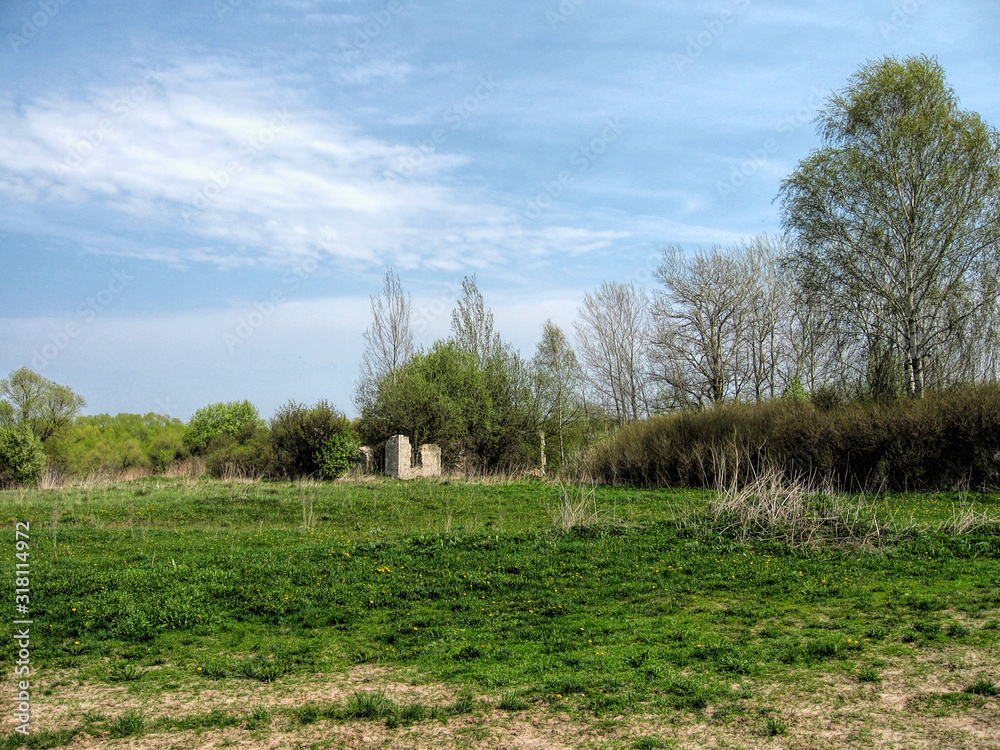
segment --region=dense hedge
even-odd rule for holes
[[[833,482],[842,489],[931,490],[967,483],[970,487],[1000,486],[1000,386],[993,384],[928,395],[921,399],[902,399],[891,403],[861,402],[824,409],[806,401],[778,400],[757,404],[733,404],[702,412],[673,414],[633,423],[593,451],[590,472],[601,481],[639,485],[713,486],[718,482],[768,466],[781,468],[790,475],[803,475]]]

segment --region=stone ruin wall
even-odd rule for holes
[[[440,446],[433,444],[421,444],[415,455],[408,437],[403,435],[395,435],[388,439],[385,445],[384,473],[388,476],[400,479],[408,479],[420,477],[442,477],[442,452]],[[527,472],[531,475],[544,477],[546,473],[545,432],[538,432],[540,468]],[[373,450],[366,446],[361,448],[363,468],[367,471],[372,469]]]
[[[403,435],[395,435],[386,442],[385,451],[385,475],[400,479],[409,479],[419,477],[437,477],[442,475],[441,458],[441,450],[439,446],[432,444],[422,444],[414,458],[409,438]]]

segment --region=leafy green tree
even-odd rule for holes
[[[46,468],[46,457],[41,440],[27,426],[0,426],[0,486],[28,484],[36,483]]]
[[[867,335],[876,356],[887,350],[901,351],[908,392],[920,396],[931,373],[941,382],[948,380],[949,347],[976,339],[993,327],[983,311],[994,304],[1000,242],[1000,136],[973,112],[961,110],[939,63],[926,57],[912,57],[901,61],[890,57],[863,67],[844,90],[831,97],[817,121],[825,145],[813,151],[781,185],[783,223],[799,242],[791,258],[801,284],[820,292],[836,309],[848,335]],[[891,328],[891,342],[874,339],[884,320]]]
[[[436,443],[441,445],[445,461],[470,460],[481,468],[494,469],[527,463],[537,440],[537,417],[522,366],[512,360],[502,351],[481,365],[477,356],[453,341],[438,341],[428,352],[415,355],[402,369],[394,380],[383,379],[373,405],[362,413],[361,424],[362,437],[373,446],[380,446],[393,434],[405,434],[417,444]]]
[[[239,402],[218,402],[198,409],[189,420],[183,440],[184,445],[194,454],[204,454],[212,441],[223,436],[234,438],[248,426],[262,425],[263,423],[255,406],[248,401]]]
[[[56,437],[47,442],[47,450],[52,466],[62,473],[73,476],[86,476],[91,473],[112,472],[135,468],[162,472],[177,460],[186,457],[188,452],[183,443],[185,427],[180,420],[152,413],[143,414],[123,414],[113,416],[105,414],[78,417]]]
[[[60,385],[26,368],[21,368],[10,373],[6,379],[0,380],[0,425],[20,425],[28,428],[44,443],[72,422],[85,405],[85,400],[65,386]]]

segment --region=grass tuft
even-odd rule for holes
[[[859,670],[858,677],[859,682],[873,684],[881,682],[881,676],[878,670],[874,666],[868,665],[863,667]]]
[[[995,682],[985,677],[981,677],[965,688],[964,692],[970,694],[990,697],[1000,695],[1000,689]]]
[[[521,711],[529,708],[529,704],[515,691],[507,691],[500,695],[497,706],[500,710],[509,711]]]
[[[848,499],[831,491],[821,492],[812,489],[804,478],[788,479],[781,470],[772,467],[751,473],[748,480],[740,480],[741,473],[737,466],[733,472],[734,479],[727,483],[722,478],[716,494],[709,504],[708,513],[713,525],[742,542],[761,540],[776,541],[794,549],[810,547],[825,543],[861,548],[874,546],[883,539],[889,529],[885,523],[879,523],[875,508],[858,499]]]
[[[396,713],[396,708],[392,701],[381,692],[355,692],[348,700],[344,714],[345,719],[379,720],[387,718]]]
[[[768,717],[765,722],[763,733],[765,737],[773,737],[786,735],[789,729],[787,722],[779,717]]]
[[[569,532],[579,528],[588,528],[598,526],[599,516],[595,488],[582,485],[570,486],[560,484],[561,502],[553,514],[553,523],[557,530],[564,532]]]
[[[141,712],[134,710],[130,710],[113,721],[108,727],[108,732],[112,738],[119,739],[140,735],[144,733],[145,729],[145,718]]]
[[[245,726],[248,731],[252,731],[266,727],[271,723],[271,713],[264,705],[259,705],[253,708],[245,722]]]

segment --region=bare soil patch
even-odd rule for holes
[[[140,684],[79,683],[71,671],[49,675],[42,683],[54,686],[34,704],[33,732],[77,728],[99,713],[109,722],[130,710],[140,710],[150,727],[162,718],[177,720],[217,710],[247,718],[254,707],[264,706],[272,715],[270,725],[249,731],[245,725],[184,731],[150,731],[138,737],[114,739],[104,732],[76,735],[67,748],[168,750],[230,748],[273,750],[280,748],[468,748],[476,750],[506,750],[593,748],[631,748],[638,737],[654,737],[676,748],[770,748],[796,750],[825,748],[1000,749],[1000,698],[963,694],[964,688],[980,676],[995,677],[996,655],[987,650],[956,648],[934,651],[883,665],[878,683],[863,683],[845,669],[826,673],[810,671],[783,683],[751,683],[752,698],[695,712],[664,709],[642,715],[596,717],[584,707],[582,698],[552,703],[537,702],[520,712],[499,711],[496,696],[477,695],[473,712],[389,728],[383,721],[315,722],[302,725],[293,712],[305,704],[347,700],[356,692],[381,692],[399,705],[414,703],[439,708],[454,704],[460,694],[457,687],[427,682],[414,673],[371,666],[354,667],[342,673],[288,677],[269,684],[240,680],[202,681],[174,690],[151,691]]]

